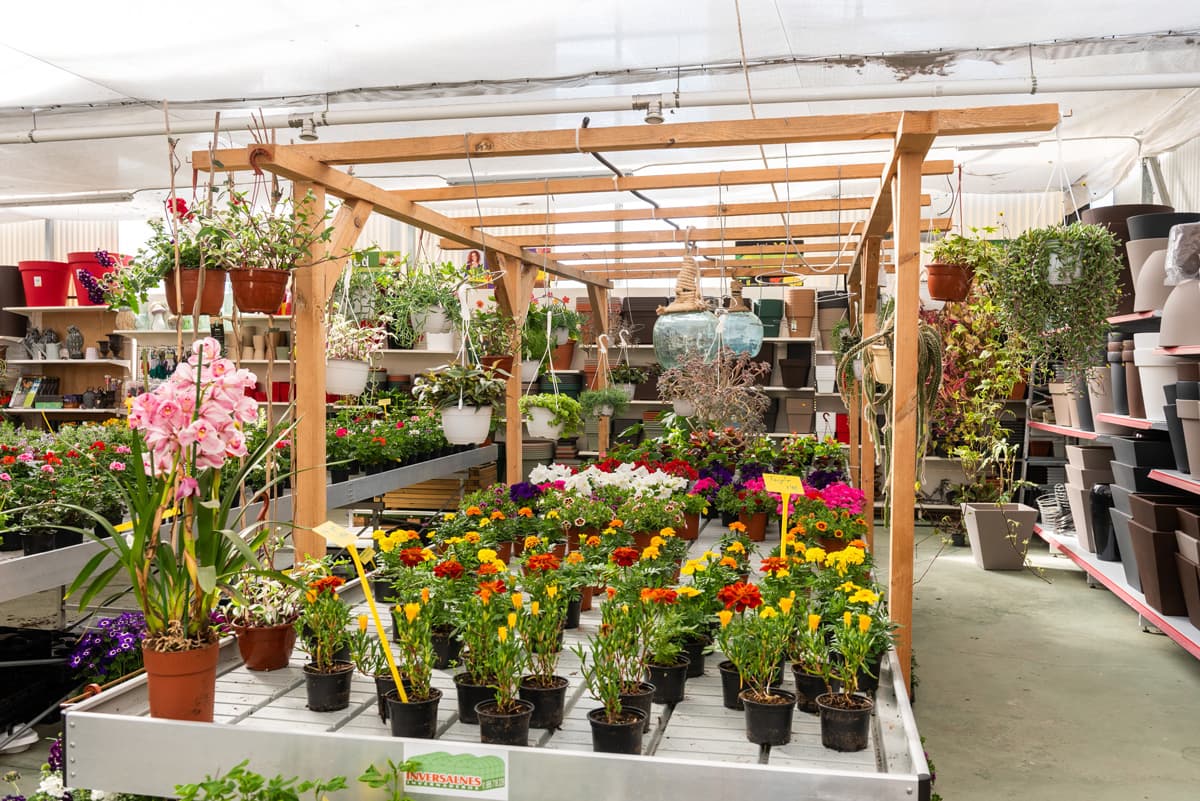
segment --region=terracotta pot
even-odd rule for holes
[[[750,540],[754,542],[761,542],[765,540],[765,531],[768,520],[768,513],[756,513],[751,515],[743,514],[739,515],[739,521],[746,526],[746,533]]]
[[[574,341],[569,340],[565,343],[557,346],[553,349],[551,356],[552,369],[565,371],[570,370],[573,361],[576,346]]]
[[[177,305],[177,294],[174,270],[169,271],[164,279],[166,296],[168,307],[172,314],[193,314],[200,274],[199,270],[179,270],[180,279],[179,292],[182,309]],[[225,272],[220,270],[208,270],[205,276],[205,283],[198,313],[213,316],[220,315],[225,295]]]
[[[257,671],[267,671],[276,670],[286,667],[296,641],[296,630],[293,624],[287,623],[268,627],[234,625],[239,651],[248,670]]]
[[[698,539],[699,531],[699,515],[696,513],[685,513],[684,518],[684,526],[679,535],[681,539],[688,541],[694,541]]]
[[[229,272],[235,306],[243,313],[275,314],[285,301],[290,271],[286,270],[255,268],[236,268]]]
[[[927,267],[928,289],[931,299],[945,301],[962,301],[967,298],[974,275],[973,266],[964,264],[930,263]]]
[[[633,533],[633,547],[637,548],[640,551],[650,546],[651,540],[656,534],[649,532]]]
[[[481,366],[502,373],[506,375],[511,374],[513,367],[513,360],[512,356],[502,356],[491,355],[485,356],[480,359]]]
[[[143,647],[143,658],[148,681],[150,711],[151,717],[201,722],[211,722],[213,718],[216,673],[220,650],[218,641],[204,647],[181,652],[160,652]]]
[[[594,588],[590,586],[586,586],[580,589],[580,612],[592,611],[593,605]]]

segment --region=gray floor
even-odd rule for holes
[[[945,799],[999,800],[1192,801],[1200,797],[1200,663],[1167,637],[1141,632],[1137,614],[1105,589],[1089,589],[1083,574],[1065,557],[1051,556],[1039,539],[1030,554],[1050,583],[1028,572],[986,572],[975,567],[968,549],[943,547],[928,529],[917,529],[914,641],[919,682],[915,711],[928,753],[937,765],[937,790]]]

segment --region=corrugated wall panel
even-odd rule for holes
[[[0,264],[15,264],[22,260],[41,260],[46,258],[45,221],[39,220],[16,222],[0,224]]]
[[[58,260],[65,260],[69,252],[88,252],[102,249],[117,252],[119,248],[119,223],[113,221],[55,220],[52,224],[53,246],[53,259]]]
[[[1196,139],[1183,146],[1160,157],[1160,163],[1173,206],[1179,211],[1192,211],[1200,209],[1200,139]]]

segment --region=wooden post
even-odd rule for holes
[[[530,303],[531,294],[537,275],[537,269],[513,257],[493,251],[491,257],[502,267],[503,273],[495,291],[498,308],[513,320],[514,330],[510,346],[513,363],[513,368],[507,382],[505,409],[506,431],[505,453],[506,479],[510,484],[521,480],[523,469],[523,423],[519,408],[519,401],[523,394],[519,368],[522,357],[522,331]]]
[[[915,403],[918,348],[920,245],[920,210],[921,168],[924,152],[903,152],[899,154],[894,196],[897,202],[897,214],[895,219],[896,277],[894,392],[892,431],[890,514],[889,611],[892,620],[899,625],[896,635],[896,650],[906,685],[910,687],[911,671],[914,520],[916,469],[915,454],[918,433]]]
[[[859,420],[861,432],[860,479],[859,486],[865,494],[867,533],[866,540],[870,549],[874,549],[875,460],[875,446],[871,433],[875,412],[869,407],[868,398],[860,394],[858,407],[851,414]],[[877,333],[878,273],[881,245],[881,237],[869,237],[865,244],[861,284],[862,334],[864,339]]]
[[[297,421],[293,451],[295,463],[309,469],[298,470],[295,477],[293,546],[296,564],[311,556],[320,557],[326,553],[325,540],[311,529],[327,520],[325,465],[325,334],[324,307],[331,290],[325,266],[309,264],[296,268],[293,281],[294,330],[297,365],[296,374],[303,377],[295,386]],[[296,211],[306,211],[312,219],[320,220],[325,206],[324,188],[304,181],[292,184]],[[310,259],[317,261],[324,258],[326,245],[320,242],[312,248]],[[304,200],[310,191],[313,197]]]
[[[597,338],[597,367],[595,389],[599,390],[607,387],[608,357],[607,353],[608,307],[608,290],[603,287],[588,284],[587,288],[591,311],[591,324]],[[611,417],[601,415],[598,420],[598,451],[600,458],[605,458],[610,444]]]

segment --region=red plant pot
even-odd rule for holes
[[[24,289],[26,304],[33,307],[44,306],[65,306],[71,279],[69,266],[66,262],[44,261],[19,261],[18,265]]]

